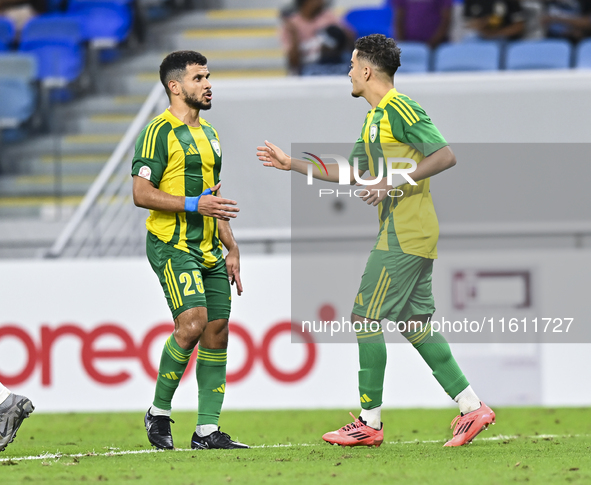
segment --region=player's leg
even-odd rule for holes
[[[174,319],[175,325],[174,331],[165,342],[160,361],[153,403],[145,416],[145,424],[151,444],[162,449],[173,449],[172,435],[170,429],[172,404],[172,399],[188,364],[191,354],[207,324],[208,318],[205,295],[200,277],[198,263],[186,253],[168,246],[149,233],[147,243],[147,255],[151,265],[159,279]]]
[[[233,440],[225,433],[220,432],[218,424],[226,389],[227,348],[228,344],[228,322],[232,294],[224,261],[212,268],[202,268],[203,283],[207,300],[209,321],[206,326],[200,339],[196,365],[196,372],[198,387],[198,419],[196,428],[191,440],[191,447],[195,449],[220,448],[225,449],[248,448],[248,446]]]
[[[479,400],[454,358],[449,345],[443,335],[432,330],[429,320],[435,309],[432,292],[432,260],[424,259],[421,263],[419,276],[401,314],[401,319],[408,320],[402,334],[416,349],[432,370],[433,375],[448,395],[458,403],[461,414],[458,418],[458,424],[454,432],[454,438],[445,446],[458,446],[469,442],[483,429],[495,420],[494,412]]]
[[[351,322],[361,329],[357,334],[360,370],[358,374],[359,392],[362,410],[358,419],[350,412],[355,421],[335,431],[323,434],[323,439],[329,443],[344,446],[380,446],[383,441],[383,426],[381,422],[381,411],[384,376],[386,364],[386,348],[383,333],[379,323],[352,313]]]
[[[333,432],[326,433],[323,437],[326,442],[348,446],[366,445],[371,446],[379,446],[383,440],[383,427],[381,421],[381,410],[384,378],[387,356],[383,332],[379,323],[383,314],[387,313],[396,299],[386,296],[394,297],[396,286],[391,277],[394,273],[391,268],[393,260],[392,255],[386,251],[374,250],[370,255],[362,279],[351,317],[351,321],[355,326],[358,344],[360,369],[358,374],[359,392],[362,410],[359,419]]]
[[[372,321],[352,313],[351,320],[363,330],[356,333],[359,355],[358,387],[361,405],[360,421],[377,430],[382,430],[381,411],[385,371],[387,360],[387,352],[382,328],[378,321]]]
[[[12,393],[0,383],[0,452],[4,450],[8,444],[12,442],[24,419],[28,417],[33,412],[34,408],[33,404],[27,397]]]

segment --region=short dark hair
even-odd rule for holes
[[[400,50],[393,38],[389,38],[382,34],[372,34],[367,36],[359,38],[355,43],[354,47],[357,51],[357,58],[366,60],[392,78],[400,65]]]
[[[183,51],[176,51],[171,53],[165,57],[160,66],[159,74],[161,82],[165,88],[167,94],[170,99],[170,91],[168,87],[168,82],[171,80],[181,81],[186,71],[187,65],[198,65],[207,66],[207,58],[199,52],[188,50]]]

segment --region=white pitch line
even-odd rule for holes
[[[103,453],[97,453],[93,452],[72,454],[58,453],[51,454],[49,453],[33,456],[0,458],[0,462],[17,461],[46,460],[65,458],[100,457],[105,457],[129,455],[161,453],[166,453],[167,451],[155,449],[137,450],[111,451]],[[541,439],[567,437],[586,437],[591,435],[568,435],[546,434],[529,436],[505,435],[500,435],[492,437],[478,438],[479,441],[496,441],[512,439]],[[298,444],[286,443],[288,444],[260,445],[249,447],[253,449],[286,448],[299,447],[311,447],[324,445],[324,443],[306,443]],[[391,441],[386,443],[391,445],[443,443],[445,440],[414,440],[410,441]],[[185,449],[176,448],[168,451],[184,452],[190,451],[196,452],[201,450]]]

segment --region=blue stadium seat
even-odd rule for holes
[[[70,0],[68,9],[68,13],[78,16],[81,21],[84,36],[86,40],[97,42],[100,46],[109,47],[113,47],[127,38],[131,30],[133,19],[131,7],[127,0]]]
[[[67,3],[67,0],[46,0],[46,6],[47,12],[59,12],[64,10]]]
[[[546,39],[548,40],[530,41],[518,41],[512,42],[508,45],[506,55],[506,69],[511,70],[550,69],[565,69],[570,67],[572,49],[571,45],[568,41],[559,39]]]
[[[429,46],[425,44],[417,42],[401,42],[397,43],[401,50],[401,66],[398,68],[397,73],[424,73],[429,71],[430,55],[431,52]]]
[[[35,84],[37,68],[35,56],[10,52],[0,53],[0,130],[4,130],[0,135],[0,143],[7,137],[14,139],[21,135],[17,128],[24,122],[30,119],[37,108],[37,88]]]
[[[347,63],[329,64],[320,64],[316,63],[305,65],[302,68],[301,76],[306,76],[346,76],[350,69],[350,64],[348,61]]]
[[[23,80],[26,82],[34,82],[37,78],[37,63],[36,59],[33,55],[14,52],[7,52],[3,53],[0,53],[0,78],[18,78]]]
[[[0,16],[0,51],[10,50],[10,45],[13,41],[15,36],[15,29],[13,24],[11,20],[5,17]]]
[[[85,57],[82,43],[83,39],[80,22],[76,19],[68,16],[50,15],[45,15],[33,19],[25,25],[21,34],[21,42],[19,48],[20,52],[28,52],[36,56],[38,64],[38,77],[45,82],[49,82],[56,86],[63,86],[77,79],[83,71],[85,63]]]
[[[462,71],[491,71],[498,70],[500,66],[501,49],[499,43],[482,41],[480,42],[474,42],[454,44],[443,44],[435,51],[434,66],[434,71],[439,72]]]
[[[587,39],[579,43],[576,53],[575,67],[580,68],[591,68],[591,39]]]
[[[375,33],[383,34],[389,37],[393,37],[393,10],[388,4],[380,8],[375,8],[355,9],[348,12],[345,17],[346,22],[356,31],[357,37],[361,37]]]
[[[21,78],[15,77],[0,77],[0,128],[14,128],[18,126],[29,119],[35,111],[36,107],[36,93],[30,83]]]

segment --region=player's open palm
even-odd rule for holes
[[[198,212],[202,215],[216,218],[221,220],[228,221],[232,218],[235,218],[240,210],[236,205],[236,201],[219,197],[220,193],[216,195],[201,195],[198,204]],[[219,191],[221,184],[219,182],[216,186],[212,187],[211,192]]]
[[[257,157],[262,161],[264,166],[270,167],[274,167],[281,170],[291,170],[291,158],[283,152],[283,150],[265,139],[265,146],[257,146]]]

